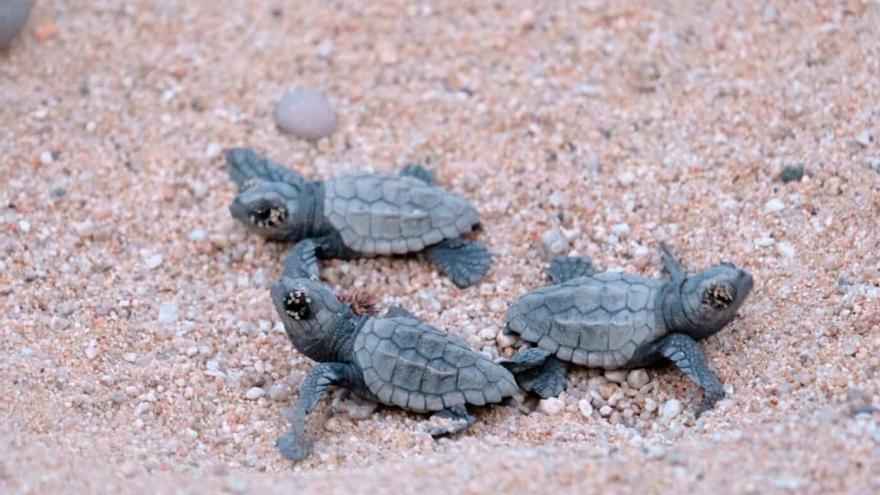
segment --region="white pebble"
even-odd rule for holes
[[[611,230],[614,235],[618,237],[624,237],[630,233],[630,226],[626,223],[621,223],[612,225]]]
[[[157,268],[162,264],[163,260],[163,256],[160,254],[155,254],[146,259],[146,267],[151,270]]]
[[[764,208],[764,213],[773,213],[781,211],[785,208],[785,204],[781,200],[777,199],[771,199],[765,203]]]
[[[682,409],[682,405],[680,401],[676,399],[670,399],[663,404],[660,408],[660,417],[663,422],[669,422],[681,413]]]
[[[618,182],[622,185],[627,186],[633,184],[636,178],[634,174],[630,172],[624,172],[618,175]]]
[[[85,351],[85,355],[88,360],[92,360],[96,358],[98,354],[98,350],[94,344],[94,342],[87,347]]]
[[[513,334],[508,334],[502,331],[496,335],[496,341],[499,347],[503,349],[506,348],[511,347],[516,344],[518,337]]]
[[[568,242],[560,230],[556,228],[552,228],[544,233],[541,238],[541,249],[547,259],[548,258],[561,255],[568,249]]]
[[[221,146],[217,142],[212,142],[206,147],[205,154],[206,158],[211,159],[218,157],[221,154],[222,150]]]
[[[328,40],[323,40],[316,48],[316,52],[319,57],[325,59],[331,58],[334,52],[334,45],[332,41]]]
[[[644,405],[644,410],[648,412],[652,412],[656,411],[658,407],[657,403],[654,399],[650,398],[645,398]]]
[[[865,130],[857,135],[855,139],[861,145],[865,147],[869,146],[873,140],[873,136],[871,134],[869,130]]]
[[[253,387],[249,389],[245,395],[246,400],[255,400],[260,398],[265,395],[265,389],[258,387]]]
[[[30,223],[26,220],[20,220],[18,223],[18,227],[21,232],[23,233],[27,233],[30,231],[31,227]]]
[[[189,235],[189,239],[194,242],[196,242],[204,239],[207,235],[206,231],[202,229],[194,229]]]
[[[141,402],[134,408],[134,416],[139,416],[152,410],[152,404],[148,402]]]
[[[555,416],[562,412],[565,407],[565,402],[558,398],[549,398],[540,400],[538,405],[537,410],[542,413],[549,416]]]
[[[764,237],[756,239],[755,239],[754,243],[756,247],[762,247],[760,248],[773,246],[775,244],[775,240],[769,237]]]
[[[41,153],[40,157],[40,161],[43,166],[53,164],[54,160],[52,152],[48,151],[45,151]]]
[[[603,405],[599,410],[599,415],[603,417],[607,417],[611,415],[613,411],[612,407],[608,405]]]
[[[588,399],[581,399],[578,403],[578,409],[581,415],[586,418],[590,418],[593,412],[593,407]]]
[[[178,319],[178,312],[176,306],[172,303],[167,302],[162,304],[159,311],[158,319],[160,323],[175,323]]]
[[[298,88],[287,92],[283,95],[276,108],[275,114],[276,122],[281,130],[300,138],[313,141],[329,136],[335,131],[337,123],[336,113],[322,92],[314,89]]]
[[[777,251],[782,255],[787,258],[794,258],[796,254],[795,249],[793,245],[787,242],[781,242],[776,245]]]
[[[134,353],[131,352],[123,354],[123,359],[128,362],[132,363],[136,361],[137,357],[138,356]]]
[[[636,389],[640,389],[644,386],[649,382],[649,377],[647,372],[643,369],[636,369],[629,372],[627,376],[627,383],[632,387]]]
[[[605,371],[604,375],[606,379],[612,382],[622,384],[626,380],[627,376],[627,372],[623,370],[608,370],[610,371]]]

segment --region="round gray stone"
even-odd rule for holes
[[[276,108],[275,117],[278,127],[283,131],[303,139],[314,141],[329,136],[335,131],[337,123],[337,114],[323,93],[315,89],[303,88],[296,88],[287,92],[283,95]]]
[[[34,2],[31,0],[4,0],[0,2],[0,49],[7,47],[20,33],[25,25]]]

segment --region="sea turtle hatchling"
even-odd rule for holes
[[[250,149],[238,148],[227,152],[227,166],[231,179],[239,186],[239,192],[229,208],[232,216],[253,231],[272,240],[298,242],[287,257],[287,263],[296,262],[305,266],[310,276],[317,276],[319,270],[317,258],[336,258],[349,259],[359,256],[403,254],[425,251],[426,257],[460,287],[472,286],[484,277],[491,263],[491,257],[484,243],[462,239],[461,236],[479,228],[479,216],[469,201],[434,185],[434,176],[420,165],[409,165],[397,176],[389,177],[368,173],[338,176],[325,181],[311,181],[292,170],[259,156]]]
[[[753,287],[752,276],[730,263],[724,262],[687,277],[666,244],[661,244],[669,279],[658,280],[617,272],[595,273],[588,257],[557,257],[546,271],[555,285],[538,289],[523,296],[508,308],[506,330],[537,346],[523,350],[502,364],[513,372],[522,388],[546,398],[558,395],[565,387],[566,362],[607,369],[644,367],[665,358],[672,361],[706,393],[697,415],[712,407],[724,394],[722,384],[707,364],[697,342],[716,333],[732,320]]]
[[[465,409],[468,404],[481,406],[521,394],[513,376],[508,370],[472,349],[461,340],[429,325],[399,307],[393,307],[381,318],[357,314],[325,285],[310,278],[300,265],[292,264],[285,268],[285,276],[271,288],[271,296],[289,337],[296,349],[317,362],[302,382],[293,411],[291,429],[277,441],[277,446],[285,456],[298,462],[309,455],[310,444],[305,435],[306,418],[330,386],[336,384],[346,388],[356,395],[415,412],[432,413],[444,424],[430,426],[426,431],[433,436],[456,433],[475,422]]]

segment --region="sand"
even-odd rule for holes
[[[877,493],[880,486],[880,269],[878,215],[880,211],[880,3],[852,1],[806,3],[760,2],[465,2],[210,2],[39,1],[24,34],[0,59],[0,484],[0,493],[229,492],[242,493],[562,492],[567,493]],[[338,289],[362,288],[380,294],[380,308],[397,303],[493,355],[509,354],[516,343],[498,335],[508,301],[545,283],[546,250],[589,255],[599,267],[660,277],[659,240],[669,241],[690,271],[729,259],[754,274],[756,287],[736,320],[702,346],[728,391],[727,398],[697,420],[693,415],[702,393],[673,367],[650,368],[648,384],[638,389],[613,383],[598,371],[575,370],[562,401],[525,415],[510,406],[481,409],[475,426],[460,436],[435,442],[422,431],[424,417],[383,407],[362,420],[341,395],[324,402],[313,416],[314,455],[294,467],[273,448],[297,385],[312,364],[290,347],[267,296],[287,246],[264,242],[233,222],[226,207],[235,193],[223,170],[223,148],[246,145],[315,178],[358,169],[391,174],[410,161],[430,164],[443,186],[474,200],[496,263],[481,286],[460,291],[419,258],[328,262],[323,276]],[[340,113],[337,133],[313,145],[278,132],[273,120],[274,105],[289,86],[320,87]],[[804,180],[784,184],[775,178],[785,166],[801,163]]]

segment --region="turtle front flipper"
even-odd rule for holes
[[[343,363],[318,363],[309,373],[304,380],[300,388],[299,397],[293,411],[290,430],[277,440],[276,445],[284,456],[294,461],[300,461],[308,457],[311,450],[311,443],[306,436],[305,430],[307,417],[312,411],[330,386],[343,380],[345,376],[345,369],[347,365]]]
[[[465,405],[458,405],[434,413],[431,417],[431,421],[425,430],[431,437],[436,437],[455,434],[466,429],[475,423],[475,417],[467,413]]]
[[[665,242],[660,242],[660,250],[663,257],[664,267],[673,280],[683,280],[685,271],[678,260],[677,260],[673,254],[670,246]]]
[[[480,242],[455,238],[445,240],[426,249],[426,256],[428,260],[439,268],[457,287],[464,288],[476,284],[485,276],[491,264],[491,256],[485,244]]]
[[[293,249],[291,249],[284,262],[283,277],[294,278],[309,278],[313,280],[317,280],[319,273],[319,266],[317,260],[317,251],[320,243],[314,239],[304,239],[296,244]]]
[[[550,278],[553,283],[558,285],[579,277],[590,276],[595,274],[595,268],[593,267],[591,258],[584,256],[558,256],[553,259],[549,267],[544,270],[545,274]]]
[[[522,350],[511,358],[499,361],[498,363],[512,373],[521,389],[527,392],[532,392],[543,398],[556,397],[566,389],[566,381],[567,363],[556,358],[549,352],[543,349],[535,347]]]
[[[227,170],[231,179],[238,187],[240,191],[246,189],[254,183],[259,181],[270,182],[282,182],[297,186],[309,182],[298,173],[280,164],[258,155],[250,148],[235,148],[228,151],[226,155]]]
[[[659,342],[659,353],[674,362],[676,366],[700,387],[704,390],[704,398],[696,413],[697,418],[704,412],[711,409],[715,403],[724,397],[724,390],[720,381],[708,365],[698,344],[694,339],[684,334],[675,333],[667,336]]]
[[[415,164],[407,164],[398,175],[402,177],[411,177],[422,181],[428,185],[434,185],[436,181],[436,174],[421,165]]]

